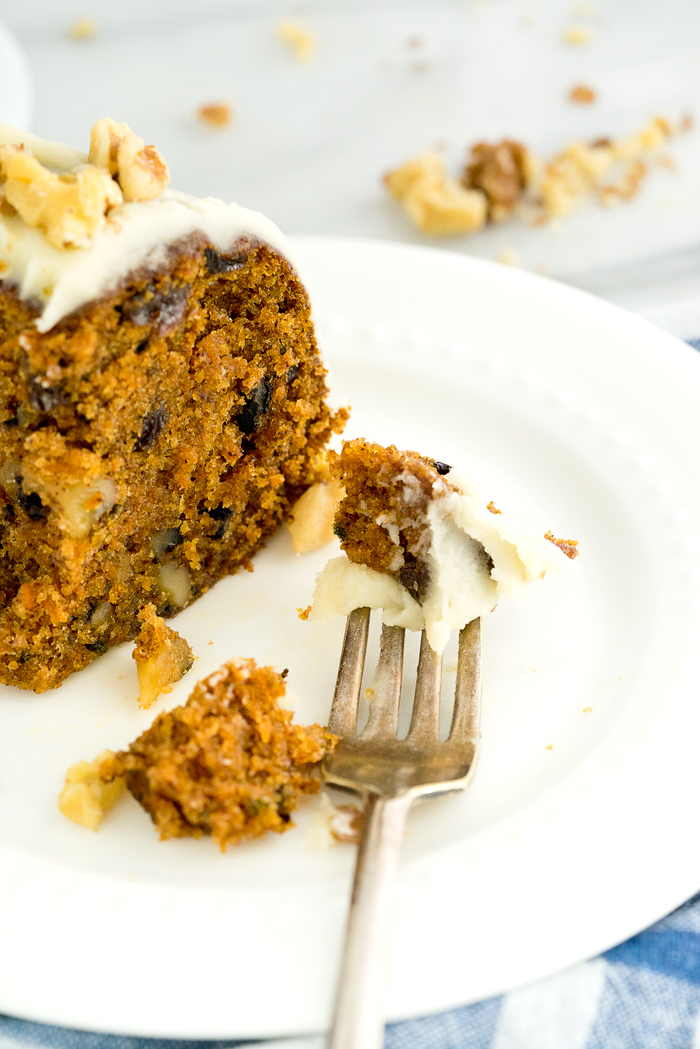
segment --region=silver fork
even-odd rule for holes
[[[412,717],[408,734],[403,741],[397,738],[404,646],[404,628],[384,626],[368,722],[359,736],[355,733],[369,627],[370,609],[360,607],[349,614],[329,724],[329,729],[342,738],[334,753],[323,764],[325,782],[363,794],[364,811],[336,1005],[328,1049],[380,1049],[384,1041],[384,1002],[394,887],[407,812],[415,799],[463,790],[472,776],[478,749],[481,691],[481,619],[474,620],[460,631],[455,702],[449,737],[444,742],[439,739],[439,719],[442,658],[431,649],[423,631]]]

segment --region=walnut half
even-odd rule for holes
[[[126,202],[151,200],[160,195],[170,182],[169,170],[155,146],[148,145],[124,123],[118,123],[110,118],[103,118],[96,122],[91,131],[89,162],[99,168],[105,168],[117,179]]]
[[[4,180],[2,191],[5,201],[12,206],[27,225],[44,231],[48,243],[57,249],[89,247],[94,235],[104,228],[106,211],[122,202],[122,192],[107,172],[91,165],[83,165],[68,173],[56,174],[42,164],[30,153],[15,145],[0,146],[0,175]]]

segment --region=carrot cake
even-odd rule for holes
[[[308,298],[279,229],[260,214],[212,199],[198,199],[167,188],[169,172],[159,153],[122,124],[104,118],[93,127],[89,155],[0,125],[0,514],[2,525],[0,572],[0,682],[38,691],[51,689],[112,646],[137,635],[139,610],[150,603],[160,616],[170,617],[250,559],[315,477],[319,453],[346,413],[332,413],[326,405],[326,374],[315,339]]]
[[[269,830],[281,833],[293,826],[291,815],[301,794],[316,794],[319,788],[318,768],[325,754],[332,750],[338,738],[316,724],[308,727],[292,724],[293,713],[277,706],[285,692],[284,677],[269,667],[257,667],[252,659],[233,659],[196,686],[186,704],[158,716],[151,727],[124,751],[107,757],[98,769],[101,781],[108,784],[125,778],[126,786],[151,817],[162,838],[210,835],[223,851],[228,844],[259,836]]]
[[[442,652],[452,632],[493,609],[500,596],[519,598],[533,580],[541,578],[548,571],[558,571],[578,553],[576,540],[560,540],[525,518],[502,512],[482,494],[479,486],[454,472],[450,465],[419,455],[357,439],[345,442],[341,454],[330,452],[330,470],[346,491],[335,514],[335,530],[345,554],[329,562],[317,578],[310,619],[322,619],[334,614],[347,614],[356,607],[382,608],[385,623],[425,631],[431,647]]]

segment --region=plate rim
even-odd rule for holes
[[[302,274],[306,266],[305,256],[312,256],[314,252],[331,256],[335,253],[342,255],[350,250],[361,253],[380,254],[395,254],[420,260],[416,266],[421,267],[424,259],[450,258],[450,266],[473,268],[474,272],[487,269],[491,275],[509,272],[498,264],[460,255],[440,249],[355,238],[315,237],[292,237],[294,249],[301,248]],[[679,359],[692,359],[700,382],[700,361],[692,348],[652,325],[647,321],[579,290],[538,275],[519,272],[509,274],[506,281],[536,281],[538,286],[555,284],[559,293],[581,302],[581,297],[598,310],[611,311],[623,325],[641,325],[648,335],[652,333],[652,341],[662,340],[670,351],[673,346]],[[596,954],[633,935],[683,902],[697,890],[700,879],[697,874],[684,869],[681,876],[676,876],[669,889],[660,895],[658,904],[650,910],[641,924],[633,919],[630,926],[629,916],[625,916],[616,929],[612,929],[609,938],[591,953]],[[194,1029],[183,1032],[182,1027],[175,1031],[159,1023],[149,1029],[141,1021],[137,1031],[127,1023],[122,1029],[116,1030],[113,1024],[106,1027],[95,1026],[94,1022],[83,1028],[72,1019],[67,1025],[85,1029],[125,1034],[161,1037],[185,1037],[202,1038],[279,1036],[283,1034],[307,1033],[309,1028],[305,1026],[261,1027],[256,1030],[249,1029],[237,1030],[233,1035],[230,1028],[219,1028],[197,1033]],[[414,861],[412,871],[403,880],[402,888],[406,899],[415,901],[425,891],[426,863],[422,861]],[[41,872],[42,866],[52,878],[58,872],[49,870],[51,863],[47,861],[36,862],[30,861],[26,866],[33,869],[29,877],[31,885],[30,898],[35,898],[38,888],[45,887],[45,877]],[[441,850],[441,854],[452,853],[451,861],[463,874],[463,865],[470,862],[469,857],[475,846],[473,842],[450,845]],[[56,1013],[34,1011],[30,1015],[23,1011],[8,1009],[0,993],[0,1006],[12,1014],[40,1022],[66,1024],[66,1017]],[[476,836],[479,840],[478,847],[482,847],[487,838],[502,835],[503,828],[500,823]],[[505,989],[541,976],[537,974],[533,977],[522,977],[514,983],[506,977],[503,986],[495,988],[490,994],[502,993]],[[421,1009],[419,1014],[429,1011],[439,1011],[467,1002],[467,996],[461,1001],[442,1002],[432,1010]],[[0,857],[10,862],[12,851],[0,842]],[[27,880],[23,876],[14,878],[15,887],[26,888]],[[404,1011],[398,1017],[395,1013],[393,1019],[405,1018],[418,1014]],[[588,951],[567,964],[591,956]],[[88,883],[103,876],[91,874],[87,878]],[[75,872],[71,872],[76,882],[85,881],[84,875],[75,877]],[[330,901],[324,898],[319,903],[327,909]],[[560,794],[563,784],[551,793]],[[510,819],[516,822],[521,818],[517,815]],[[692,856],[700,855],[696,846]],[[54,864],[64,874],[66,869]],[[196,894],[200,890],[183,890]],[[514,828],[506,828],[510,835]],[[1,884],[5,875],[0,875]],[[553,971],[562,967],[558,965]],[[174,894],[182,893],[181,889]]]

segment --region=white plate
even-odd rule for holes
[[[390,998],[391,1017],[408,1017],[491,995],[593,955],[641,929],[692,894],[700,877],[700,840],[694,829],[700,793],[698,674],[700,511],[696,459],[700,441],[700,361],[694,352],[650,324],[573,290],[515,270],[436,251],[368,242],[304,239],[297,243],[333,374],[335,396],[353,401],[352,433],[421,450],[451,463],[474,451],[490,471],[496,504],[538,511],[557,534],[581,539],[580,572],[536,585],[525,608],[503,602],[486,623],[483,758],[472,788],[463,797],[426,804],[412,815],[398,890],[399,921]],[[87,1029],[178,1038],[280,1035],[319,1030],[327,1022],[353,863],[351,847],[312,851],[304,837],[313,802],[300,812],[301,829],[220,855],[208,840],[159,843],[146,816],[129,797],[95,835],[66,821],[54,806],[68,764],[132,740],[154,717],[137,709],[134,665],[124,645],[52,693],[39,697],[5,688],[0,697],[0,1012]],[[194,670],[156,710],[184,701],[194,681],[234,654],[289,668],[289,699],[301,721],[326,719],[344,623],[303,624],[294,610],[309,603],[314,573],[332,550],[295,559],[284,531],[256,559],[255,572],[227,579],[176,620],[199,658]]]
[[[31,72],[24,52],[13,35],[4,25],[0,22],[0,121],[22,128],[28,128],[31,123],[33,108],[33,93]]]

